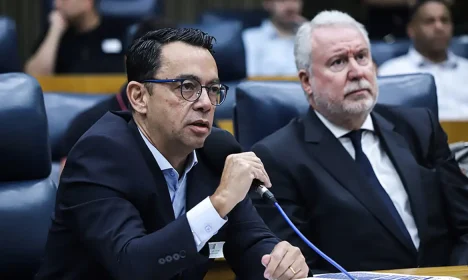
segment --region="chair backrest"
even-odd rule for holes
[[[76,116],[107,98],[111,98],[113,95],[105,94],[87,94],[59,92],[44,93],[44,101],[47,114],[52,158],[53,161],[59,161],[63,156],[61,150],[62,140],[70,124]]]
[[[240,83],[237,87],[236,100],[234,116],[234,132],[237,139],[244,149],[249,149],[254,144],[284,126],[293,118],[305,113],[308,109],[309,105],[305,97],[301,86],[298,82],[260,81],[249,81]],[[378,78],[379,88],[379,93],[378,103],[382,104],[412,107],[424,107],[428,108],[438,117],[438,111],[436,87],[433,77],[429,74],[411,74],[409,75],[387,76]]]
[[[411,43],[409,40],[400,40],[392,43],[388,43],[383,41],[371,41],[371,48],[372,56],[375,62],[379,66],[385,62],[389,60],[403,55],[407,53]]]
[[[0,279],[32,279],[40,264],[43,255],[48,232],[54,207],[56,188],[55,184],[48,178],[51,170],[51,162],[47,128],[47,120],[41,88],[36,80],[30,76],[20,73],[0,74],[0,95],[3,99],[0,103],[0,121],[2,125],[0,132],[0,169],[0,219],[1,223],[0,238]]]
[[[7,17],[0,17],[0,73],[6,73],[17,72],[21,71],[21,64],[18,52],[17,34],[15,22],[11,19]]]
[[[234,81],[244,79],[246,75],[245,52],[242,37],[243,26],[241,21],[225,21],[217,24],[183,24],[181,27],[195,28],[203,31],[216,38],[213,48],[214,50],[214,57],[217,63],[220,79],[224,82]]]

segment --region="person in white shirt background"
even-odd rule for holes
[[[297,29],[306,19],[301,15],[303,6],[303,0],[263,0],[263,8],[269,13],[269,19],[265,20],[261,26],[247,29],[243,32],[243,40],[245,48],[246,57],[247,73],[248,77],[255,76],[296,76],[297,70],[294,61],[294,37]]]
[[[379,67],[379,76],[413,73],[429,73],[433,75],[436,83],[437,89],[439,109],[439,116],[440,120],[468,120],[468,88],[465,84],[468,77],[468,60],[458,56],[451,52],[449,48],[451,40],[453,36],[453,23],[449,4],[442,0],[426,0],[420,2],[414,7],[410,21],[408,25],[407,32],[413,44],[406,55],[390,60]]]

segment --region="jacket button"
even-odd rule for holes
[[[186,256],[186,251],[184,250],[182,250],[179,252],[180,258],[185,258]]]
[[[174,258],[172,259],[176,261],[180,259],[180,255],[178,253],[175,253],[175,255],[174,253],[172,257]]]
[[[164,258],[160,258],[158,261],[158,262],[160,265],[164,265],[165,263],[166,262]]]
[[[172,257],[173,256],[169,255],[165,257],[166,262],[171,262],[172,261]]]

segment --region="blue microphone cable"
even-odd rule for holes
[[[276,199],[272,193],[265,187],[265,186],[261,185],[256,188],[257,193],[263,198],[274,205],[279,211],[283,217],[290,226],[303,241],[319,255],[324,259],[331,264],[345,275],[352,280],[358,280],[354,277],[347,271],[332,259],[325,254],[306,238],[292,222],[284,211],[278,203]]]

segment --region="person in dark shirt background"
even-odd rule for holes
[[[129,105],[126,93],[126,84],[121,87],[120,92],[86,110],[77,116],[71,123],[62,141],[61,153],[64,157],[62,161],[62,167],[65,162],[66,157],[71,149],[81,136],[97,121],[108,111],[123,111],[128,110]],[[133,35],[131,41],[135,40],[150,31],[168,27],[173,27],[173,24],[164,19],[152,18],[148,18],[143,20],[138,24],[134,34]],[[121,62],[124,66],[124,62],[121,56]]]
[[[36,45],[31,56],[25,66],[25,72],[31,75],[48,75],[68,73],[108,73],[125,72],[125,68],[121,58],[124,50],[123,43],[123,37],[125,33],[125,27],[116,22],[110,22],[102,17],[99,12],[99,0],[54,0],[54,8],[49,15],[49,26]]]
[[[366,25],[369,35],[373,39],[383,39],[389,35],[395,38],[406,38],[406,30],[410,15],[411,8],[419,2],[419,0],[361,0],[364,5],[367,5],[368,11],[368,17]],[[455,4],[455,0],[446,0],[447,4],[451,5]]]

